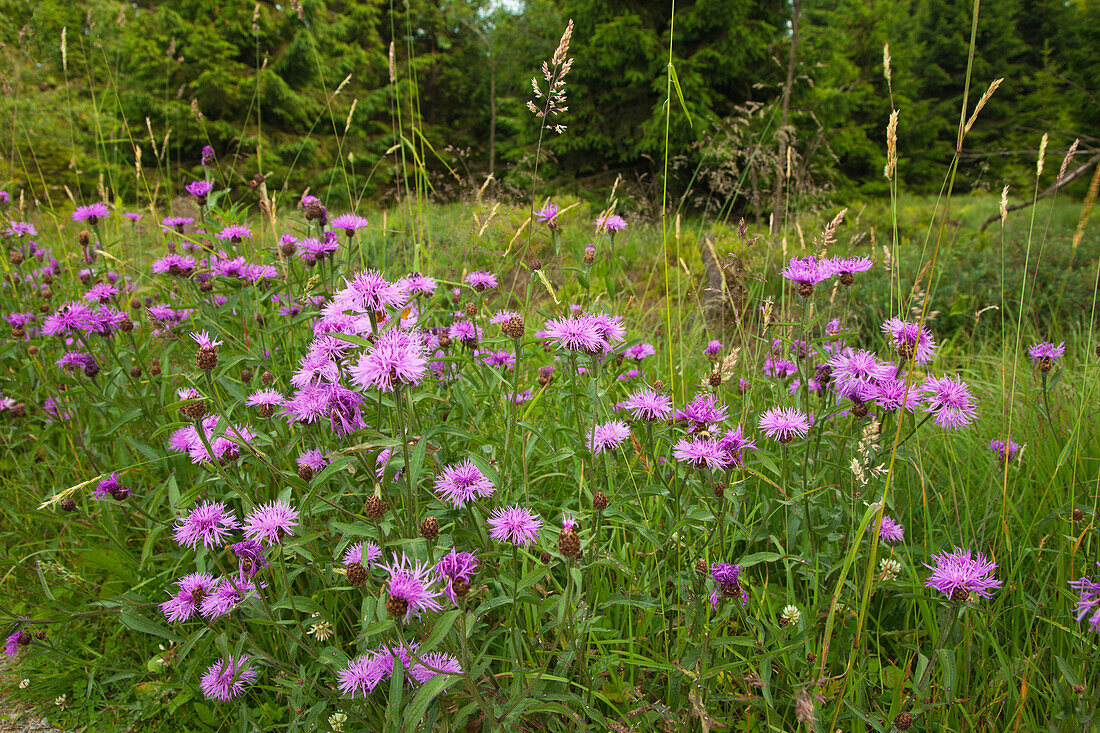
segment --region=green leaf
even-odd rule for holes
[[[420,724],[429,705],[435,697],[460,679],[459,675],[441,674],[433,677],[420,688],[412,702],[405,710],[404,715],[405,724],[402,730],[406,733],[411,733],[420,730]]]
[[[126,627],[138,632],[161,637],[177,643],[182,642],[183,638],[174,633],[166,627],[144,616],[138,614],[131,609],[126,608],[119,615],[120,622]]]

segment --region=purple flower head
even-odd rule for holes
[[[757,449],[755,441],[744,436],[741,424],[726,432],[717,442],[718,448],[725,452],[728,457],[725,465],[742,465],[745,451]]]
[[[861,390],[860,394],[885,410],[894,411],[904,408],[911,413],[919,406],[920,400],[917,388],[912,385],[907,386],[905,379],[889,378],[872,385],[867,385],[865,389]]]
[[[184,233],[186,227],[194,222],[193,217],[179,216],[164,217],[161,223],[163,227],[174,230],[179,233]]]
[[[461,463],[445,467],[435,481],[435,492],[443,500],[457,508],[461,508],[466,504],[491,495],[495,492],[495,486],[480,470],[472,461],[467,460]]]
[[[716,469],[724,467],[730,459],[728,453],[719,446],[717,440],[707,437],[682,438],[675,444],[673,454],[675,459],[696,468],[707,468]]]
[[[212,664],[200,680],[200,687],[204,696],[208,699],[227,701],[241,695],[245,689],[253,684],[259,673],[252,667],[248,665],[249,659],[248,655],[242,655],[235,659],[230,655],[224,660],[220,660]]]
[[[194,507],[186,517],[179,519],[174,531],[174,538],[179,545],[194,548],[200,542],[208,548],[220,544],[225,536],[240,526],[235,516],[227,509],[225,504],[221,502],[206,501]]]
[[[77,207],[72,216],[74,222],[82,222],[87,221],[89,225],[95,226],[99,220],[107,218],[110,213],[106,203],[96,203]]]
[[[611,452],[618,448],[630,434],[629,429],[623,421],[611,421],[606,423],[595,425],[589,436],[588,447],[595,455],[606,451]]]
[[[807,297],[812,294],[814,286],[830,277],[833,273],[828,265],[812,256],[801,258],[792,258],[780,274],[785,278],[798,284],[798,294],[802,297]]]
[[[32,635],[24,629],[20,629],[7,636],[4,651],[5,655],[11,658],[17,656],[19,648],[23,644],[22,640],[25,636],[29,640]]]
[[[471,346],[478,343],[482,335],[482,329],[471,322],[466,320],[457,320],[451,324],[448,330],[448,335],[452,340],[461,342],[467,346]]]
[[[422,685],[430,679],[440,674],[461,674],[462,670],[459,661],[451,655],[443,652],[431,652],[420,656],[420,662],[414,662],[408,669],[408,675],[415,684]]]
[[[130,495],[131,491],[119,482],[117,473],[111,473],[99,482],[92,497],[96,500],[103,500],[108,496],[120,499]]]
[[[764,412],[759,418],[759,428],[769,437],[780,443],[788,443],[797,438],[805,438],[811,426],[810,417],[795,408],[772,408]]]
[[[1077,613],[1076,620],[1081,621],[1085,616],[1089,616],[1088,622],[1090,627],[1093,631],[1100,632],[1100,578],[1095,580],[1086,575],[1076,581],[1069,581],[1069,585],[1080,594],[1075,607]]]
[[[438,286],[434,278],[418,273],[412,273],[398,281],[408,292],[411,295],[429,295],[434,294]]]
[[[228,240],[234,243],[238,243],[247,238],[251,238],[252,232],[250,228],[244,225],[230,225],[225,227],[215,235],[217,239]]]
[[[546,338],[553,342],[556,347],[576,352],[582,352],[594,354],[604,351],[607,344],[604,338],[600,325],[593,317],[586,315],[556,319],[547,321],[544,326]]]
[[[408,622],[411,618],[418,618],[426,611],[438,611],[442,609],[438,599],[442,592],[435,586],[436,578],[433,568],[419,561],[413,561],[402,553],[400,557],[393,554],[393,561],[388,565],[381,566],[389,575],[388,590],[391,601],[403,601],[405,606],[404,621]]]
[[[710,340],[702,353],[709,357],[716,357],[721,351],[723,346],[721,341],[717,340]]]
[[[238,560],[238,568],[240,576],[251,578],[260,570],[268,566],[263,545],[258,541],[251,539],[245,539],[240,542],[232,544],[231,549]]]
[[[284,537],[294,535],[294,527],[298,526],[298,512],[283,501],[277,501],[261,505],[247,515],[244,522],[244,534],[250,538],[269,544],[281,544]]]
[[[943,428],[955,430],[969,426],[976,418],[975,400],[968,385],[956,377],[944,376],[939,378],[927,377],[917,391],[925,396],[926,412],[934,414],[934,421]]]
[[[535,514],[517,505],[509,508],[495,508],[487,522],[491,526],[490,535],[493,539],[502,542],[508,542],[518,546],[528,546],[536,542],[542,525],[542,520]]]
[[[879,381],[895,377],[897,370],[894,364],[880,362],[875,354],[865,350],[854,350],[846,347],[844,350],[833,355],[828,362],[831,369],[831,376],[836,389],[841,392],[845,392],[856,384]]]
[[[212,339],[205,330],[200,332],[190,334],[192,339],[197,343],[200,348],[215,348],[223,343],[220,340]]]
[[[191,257],[175,253],[171,253],[157,260],[152,263],[151,269],[154,274],[169,274],[179,276],[188,276],[196,269],[196,261]]]
[[[798,373],[798,366],[791,360],[784,358],[780,358],[770,354],[765,357],[764,365],[762,370],[765,375],[778,378],[786,378]]]
[[[882,331],[890,336],[892,345],[903,361],[912,358],[915,364],[922,366],[930,362],[936,350],[936,344],[929,330],[919,323],[905,322],[896,317],[887,320],[882,325]]]
[[[256,591],[256,587],[247,576],[239,575],[235,576],[224,576],[219,579],[213,591],[204,596],[200,604],[200,615],[209,619],[215,619],[230,613],[243,600]]]
[[[1032,345],[1028,350],[1029,356],[1032,362],[1038,366],[1044,372],[1048,371],[1052,368],[1054,359],[1061,358],[1066,352],[1064,340],[1059,345],[1055,346],[1052,342],[1040,342]]]
[[[454,589],[454,582],[458,581],[468,585],[472,578],[476,574],[479,562],[474,554],[467,552],[461,552],[453,549],[438,562],[435,568],[440,578],[446,581],[444,592],[453,604],[457,605],[457,599]]]
[[[299,241],[297,252],[299,257],[303,259],[309,264],[314,264],[318,261],[328,258],[339,248],[339,240],[326,238],[323,241],[316,238],[310,237]]]
[[[932,588],[957,601],[964,601],[971,593],[986,598],[992,597],[991,591],[1001,586],[1001,581],[994,579],[996,564],[978,553],[974,553],[969,549],[965,550],[957,548],[951,553],[946,552],[933,556],[933,565],[924,565],[932,571],[924,586]]]
[[[882,518],[879,530],[879,536],[883,541],[891,543],[900,542],[904,536],[904,528],[892,518],[884,514]]]
[[[496,277],[492,272],[484,271],[477,271],[467,274],[464,280],[467,284],[477,292],[482,292],[489,289],[494,289],[498,287],[498,282]]]
[[[650,387],[644,387],[630,395],[622,402],[618,404],[620,408],[628,410],[635,420],[656,421],[665,419],[673,412],[671,398]]]
[[[206,595],[214,589],[216,582],[211,575],[204,573],[192,573],[179,578],[176,582],[177,589],[175,593],[168,591],[170,599],[160,604],[160,608],[166,619],[170,622],[179,622],[188,620],[198,612],[202,601]]]
[[[623,357],[636,361],[640,361],[645,358],[657,354],[655,349],[650,343],[641,343],[630,346],[623,351]]]
[[[714,563],[711,567],[711,575],[718,586],[717,590],[725,597],[739,597],[743,606],[747,601],[747,595],[740,582],[739,578],[741,571],[741,566],[728,563]],[[716,607],[718,599],[715,595],[712,599],[712,607]]]
[[[87,305],[79,301],[73,301],[62,306],[55,312],[44,319],[42,333],[47,336],[64,335],[72,333],[88,333],[93,329],[97,322],[95,315]]]
[[[392,327],[381,334],[369,352],[360,356],[358,362],[349,369],[352,380],[363,389],[376,388],[384,392],[392,392],[402,386],[415,386],[423,380],[427,370],[427,361],[422,333],[418,330],[406,331]]]
[[[8,236],[19,237],[27,237],[36,236],[38,233],[34,225],[28,222],[11,222],[9,226],[5,229],[4,234]]]
[[[1022,446],[1011,439],[1006,440],[994,439],[989,442],[989,449],[995,452],[999,461],[1003,463],[1014,459],[1020,451]]]
[[[535,220],[538,221],[550,224],[556,224],[556,217],[559,212],[559,208],[557,204],[549,202],[534,213]]]
[[[335,294],[331,307],[337,312],[356,310],[362,313],[379,313],[405,304],[408,300],[408,291],[398,283],[389,283],[377,270],[368,270],[358,274],[343,289]]]
[[[716,397],[712,394],[705,394],[697,396],[681,410],[676,411],[674,418],[677,422],[686,422],[690,432],[700,431],[724,421],[727,417],[726,406],[716,405]]]
[[[203,180],[196,180],[189,183],[185,186],[185,190],[191,195],[197,198],[207,197],[211,192],[213,188],[213,184],[211,182]]]
[[[251,393],[246,400],[246,405],[251,406],[257,406],[263,408],[269,408],[273,412],[275,407],[280,407],[284,404],[285,400],[278,390],[272,389],[261,389]]]
[[[380,559],[382,555],[381,550],[377,544],[368,541],[364,542],[360,541],[353,544],[348,547],[344,553],[342,561],[345,566],[358,563],[365,567],[369,567]]]
[[[863,255],[858,257],[838,258],[828,258],[822,263],[822,267],[831,273],[840,276],[840,282],[844,285],[851,285],[854,281],[853,273],[863,272],[868,271],[872,266],[872,261]]]
[[[596,223],[596,227],[610,233],[614,233],[625,229],[627,225],[626,221],[619,215],[611,215],[597,218]]]
[[[215,151],[213,147],[209,145],[205,145],[201,151],[201,164],[205,167],[212,165],[215,160]]]
[[[328,225],[334,229],[343,230],[346,236],[350,239],[358,229],[368,226],[368,220],[365,218],[352,213],[345,213],[332,218]]]
[[[327,466],[329,462],[321,451],[317,449],[310,449],[303,452],[297,459],[297,465],[309,467],[315,473],[319,473]]]
[[[357,692],[365,696],[392,673],[393,661],[388,651],[366,653],[353,660],[337,674],[338,688],[343,694],[354,698]]]

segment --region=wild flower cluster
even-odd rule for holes
[[[786,307],[767,301],[736,332],[711,340],[683,364],[669,364],[613,299],[562,289],[579,302],[532,299],[534,275],[482,271],[386,272],[366,264],[377,260],[370,222],[352,212],[331,216],[319,198],[304,195],[295,215],[255,225],[230,221],[210,179],[187,184],[201,217],[167,217],[156,232],[165,246],[145,268],[110,255],[125,234],[106,202],[79,207],[72,220],[93,228],[47,249],[37,245],[37,226],[8,209],[2,236],[11,270],[0,293],[10,329],[0,411],[9,425],[70,440],[82,476],[68,488],[42,486],[42,512],[69,517],[69,542],[120,563],[136,551],[126,587],[94,603],[133,634],[148,633],[172,645],[159,657],[177,694],[226,705],[223,714],[244,716],[276,699],[289,729],[352,721],[371,730],[403,711],[413,725],[477,728],[562,709],[596,722],[626,720],[623,699],[643,702],[649,722],[662,715],[640,688],[654,673],[607,662],[635,645],[635,623],[666,636],[659,646],[678,651],[660,665],[707,672],[693,681],[661,679],[718,696],[727,684],[762,706],[760,676],[728,677],[742,652],[720,640],[729,628],[758,642],[798,630],[818,649],[809,608],[824,570],[856,555],[877,570],[874,588],[898,608],[908,607],[921,584],[939,593],[950,620],[1001,589],[996,563],[974,547],[929,554],[925,579],[912,563],[930,536],[921,516],[894,502],[889,457],[932,429],[944,440],[979,427],[980,397],[960,374],[936,368],[939,345],[925,322],[894,317],[860,329],[835,305],[874,268],[871,258],[817,254],[791,259],[780,272],[793,296]],[[15,658],[48,647],[48,626],[13,617],[4,651]],[[804,681],[786,687],[790,709],[809,718],[827,683],[809,661]],[[1021,463],[1024,448],[1008,434],[989,436],[991,475]],[[1076,615],[1100,629],[1099,584],[1086,577],[1071,584],[1081,593]],[[1028,351],[1044,384],[1066,349],[1042,342]],[[595,227],[612,238],[627,226],[621,217],[605,213]],[[833,601],[813,610],[829,628],[842,612]],[[98,412],[125,438],[103,442]],[[566,36],[555,62],[559,81],[568,69]],[[559,210],[549,203],[536,218],[553,225]],[[832,244],[839,216],[818,242]],[[820,665],[844,666],[834,650]]]

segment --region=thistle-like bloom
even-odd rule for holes
[[[181,546],[193,548],[200,542],[207,547],[218,546],[227,535],[240,526],[236,518],[222,502],[207,501],[198,505],[184,518],[179,519],[174,531],[174,539]]]
[[[170,622],[179,622],[188,620],[198,612],[202,601],[206,595],[214,589],[216,581],[212,576],[206,573],[192,573],[179,578],[176,582],[177,589],[174,595],[169,590],[170,599],[160,604],[160,608],[166,619]]]
[[[615,451],[630,434],[629,429],[623,421],[612,421],[594,426],[589,438],[588,447],[595,455],[606,451]]]
[[[154,274],[169,274],[179,276],[187,276],[194,272],[196,268],[196,261],[191,257],[175,253],[171,253],[151,263],[151,269]]]
[[[21,641],[25,634],[29,640],[30,634],[26,630],[21,629],[14,632],[7,637],[5,642],[4,653],[10,658],[17,656]]]
[[[1040,371],[1047,372],[1053,367],[1054,360],[1060,358],[1065,355],[1066,352],[1064,340],[1059,345],[1055,346],[1052,342],[1040,342],[1032,345],[1028,350],[1029,356],[1033,363],[1039,367]]]
[[[559,348],[563,348],[570,351],[596,354],[604,351],[607,344],[603,336],[599,325],[592,316],[585,315],[555,319],[547,321],[544,326],[545,336]]]
[[[78,301],[73,301],[62,306],[55,312],[44,319],[42,333],[47,336],[62,335],[79,332],[88,333],[93,329],[97,322],[95,315],[87,305]]]
[[[895,317],[889,319],[882,324],[882,331],[890,336],[892,345],[902,359],[906,361],[912,357],[915,364],[922,366],[930,362],[934,355],[937,346],[929,330],[919,323],[907,322]]]
[[[332,218],[328,225],[334,229],[343,230],[346,236],[350,239],[354,234],[356,230],[368,226],[369,221],[365,218],[352,213],[345,213]]]
[[[261,389],[251,393],[246,400],[246,405],[260,407],[262,415],[267,416],[274,414],[275,408],[280,407],[284,404],[285,399],[276,389]]]
[[[321,451],[317,449],[310,449],[305,451],[297,458],[297,466],[306,466],[315,472],[313,473],[319,473],[327,466],[329,462]]]
[[[650,387],[644,387],[630,395],[622,402],[618,404],[620,408],[628,410],[635,420],[655,421],[665,419],[673,412],[671,398]]]
[[[626,348],[623,352],[623,357],[636,361],[640,361],[645,358],[656,354],[655,348],[652,344],[646,343],[639,343]]]
[[[248,665],[249,659],[248,655],[242,655],[236,659],[230,654],[225,660],[220,660],[211,665],[201,679],[200,686],[204,696],[208,699],[227,701],[237,697],[243,693],[245,689],[253,684],[259,673],[252,667]]]
[[[374,387],[384,392],[391,392],[402,386],[414,386],[424,379],[427,369],[427,361],[422,333],[418,330],[405,331],[397,328],[391,328],[381,334],[369,353],[361,355],[356,365],[350,368],[349,372],[354,382],[363,389]]]
[[[397,282],[406,289],[410,295],[429,295],[434,294],[438,286],[435,278],[418,273],[413,273],[401,279]]]
[[[420,657],[420,662],[415,662],[408,668],[408,674],[415,684],[422,684],[439,674],[461,674],[462,670],[460,664],[456,658],[446,653],[440,652],[431,652]]]
[[[210,337],[205,330],[200,332],[190,334],[191,338],[195,341],[200,348],[215,348],[223,343],[221,341]]]
[[[812,294],[815,285],[829,278],[833,273],[830,267],[812,255],[804,258],[792,258],[780,274],[785,278],[798,284],[798,294],[802,297],[807,297]]]
[[[490,536],[497,541],[508,542],[518,546],[528,546],[536,542],[543,522],[537,515],[517,505],[509,508],[495,508],[487,522],[491,527]]]
[[[810,417],[795,408],[772,408],[764,412],[759,418],[759,428],[769,437],[780,443],[788,443],[797,438],[805,438],[811,426]]]
[[[11,222],[9,226],[4,230],[4,234],[8,236],[19,237],[30,237],[37,236],[38,232],[35,226],[28,222]]]
[[[380,566],[389,574],[388,589],[391,603],[396,603],[395,607],[387,606],[392,613],[404,604],[404,621],[408,622],[411,618],[418,618],[426,611],[438,611],[442,609],[438,599],[442,592],[435,586],[436,579],[433,568],[419,561],[412,560],[402,553],[400,556],[394,555],[391,564]]]
[[[625,229],[627,225],[626,221],[619,215],[612,215],[597,218],[596,223],[597,228],[612,234]]]
[[[992,595],[991,591],[998,588],[1003,584],[993,576],[997,566],[979,553],[974,553],[969,549],[965,550],[957,548],[951,553],[946,552],[933,556],[934,565],[924,565],[932,571],[924,586],[933,588],[956,601],[966,600],[970,594],[976,594],[981,597],[988,598]]]
[[[77,207],[72,216],[73,222],[80,222],[87,221],[89,225],[95,226],[99,220],[107,218],[110,213],[106,203],[96,203]]]
[[[989,442],[989,449],[995,452],[999,461],[1003,463],[1014,459],[1021,450],[1021,445],[1010,439],[1006,440],[994,439]]]
[[[194,217],[178,216],[164,217],[161,223],[163,227],[174,230],[179,233],[184,233],[186,227],[194,222]]]
[[[250,228],[244,225],[229,225],[216,234],[216,238],[223,240],[228,240],[234,243],[238,243],[247,238],[251,238],[252,232]]]
[[[934,415],[934,421],[943,428],[955,430],[969,426],[976,418],[975,400],[966,382],[945,375],[939,378],[929,377],[922,383],[918,391],[925,396],[926,410]]]
[[[98,484],[94,492],[93,498],[96,500],[104,500],[108,495],[118,498],[124,498],[131,493],[130,489],[124,487],[118,480],[118,474],[113,472],[101,480]]]
[[[107,283],[100,283],[93,286],[86,291],[83,297],[86,301],[97,303],[107,303],[112,301],[119,295],[119,289]]]
[[[343,556],[342,561],[345,566],[357,563],[365,567],[368,567],[381,559],[382,553],[378,545],[372,542],[364,542],[360,541],[350,545],[346,550]]]
[[[358,274],[340,291],[334,297],[331,305],[326,308],[336,312],[355,310],[364,313],[379,313],[405,304],[408,300],[408,291],[399,283],[391,283],[385,280],[381,273],[372,269]]]
[[[321,240],[312,237],[306,238],[298,242],[297,255],[311,265],[315,264],[317,261],[329,258],[339,247],[339,240],[334,236],[332,237],[326,237]]]
[[[283,537],[294,535],[294,527],[298,526],[298,512],[283,501],[277,501],[261,505],[245,516],[244,531],[246,536],[269,545],[282,543]]]
[[[836,390],[842,393],[857,385],[876,382],[894,377],[897,372],[895,364],[880,362],[875,354],[864,350],[854,350],[846,347],[844,350],[833,355],[828,362],[831,369],[831,376]]]
[[[757,449],[755,441],[744,436],[741,424],[728,431],[718,440],[717,445],[727,456],[726,465],[734,465],[739,466],[743,464],[745,451]]]
[[[724,467],[729,459],[729,455],[719,446],[717,441],[708,437],[682,438],[675,444],[673,454],[675,459],[681,462],[686,463],[696,468],[708,468],[715,469]]]
[[[211,165],[215,162],[215,151],[213,147],[209,145],[205,145],[201,150],[201,162],[202,166],[207,167]]]
[[[868,385],[860,394],[884,409],[891,412],[903,408],[912,413],[919,405],[920,400],[917,388],[911,384],[907,386],[905,379],[889,378],[872,385]]]
[[[373,691],[378,684],[392,674],[393,662],[388,650],[369,652],[354,659],[343,669],[337,674],[338,688],[343,694],[354,698],[357,693],[364,696]]]
[[[739,597],[743,606],[747,601],[747,594],[740,583],[739,578],[742,569],[740,565],[725,563],[714,563],[711,567],[711,575],[718,587],[710,600],[712,608],[716,608],[718,601],[718,591],[726,598]]]
[[[219,579],[213,591],[205,595],[200,605],[200,614],[204,617],[210,619],[218,618],[229,613],[250,594],[256,591],[256,587],[247,576],[238,575],[236,576],[224,576]]]
[[[205,180],[196,180],[186,184],[185,189],[189,194],[197,198],[208,196],[211,192],[213,188],[213,183]]]
[[[721,341],[717,340],[710,340],[702,352],[709,357],[716,357],[721,351],[723,346]]]
[[[472,578],[477,572],[479,562],[474,554],[467,552],[462,552],[452,549],[450,553],[444,556],[437,564],[435,568],[441,579],[445,579],[446,585],[444,592],[453,604],[457,605],[457,597],[454,587],[456,580],[462,585],[468,586]]]
[[[879,530],[879,536],[883,541],[891,543],[900,542],[904,536],[904,528],[892,518],[884,514],[882,518]]]
[[[480,470],[472,461],[467,460],[461,463],[445,467],[435,481],[435,492],[443,500],[451,504],[456,508],[462,508],[466,504],[491,495],[495,492],[495,486]]]
[[[488,289],[494,289],[498,287],[498,282],[496,277],[492,272],[484,271],[476,271],[470,273],[464,278],[465,282],[477,292],[482,292]]]
[[[687,422],[689,431],[693,432],[707,429],[710,426],[724,421],[727,417],[726,407],[716,404],[716,397],[712,394],[705,394],[697,396],[681,410],[676,411],[674,418],[677,422]]]
[[[478,359],[484,364],[492,368],[507,369],[514,368],[515,364],[515,357],[512,352],[505,350],[488,350],[486,351],[479,351]]]
[[[254,539],[245,539],[238,543],[231,544],[230,548],[238,560],[239,573],[241,577],[246,577],[250,579],[260,570],[268,566],[263,545]]]
[[[559,212],[559,208],[557,204],[549,202],[547,204],[535,212],[534,213],[535,220],[550,224],[556,224],[556,217]]]
[[[822,264],[823,268],[827,269],[831,274],[839,275],[841,279],[842,284],[850,285],[852,281],[850,279],[854,273],[867,271],[871,268],[873,263],[869,258],[863,256],[842,258],[827,258]]]
[[[1080,621],[1087,615],[1089,625],[1093,631],[1100,632],[1100,579],[1095,580],[1088,576],[1084,576],[1076,581],[1069,581],[1069,585],[1080,594],[1075,609],[1077,613],[1076,620]]]

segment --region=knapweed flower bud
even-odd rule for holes
[[[707,575],[709,571],[709,564],[705,558],[699,558],[696,562],[694,567],[696,572],[701,575]]]
[[[274,380],[274,375],[269,371],[264,371],[261,375],[261,382],[264,386],[268,386],[272,384]]]
[[[1072,511],[1072,518],[1074,522],[1079,522],[1083,521],[1084,517],[1084,512],[1079,508],[1074,508]]]
[[[514,339],[519,339],[523,337],[525,333],[525,324],[522,316],[516,315],[509,318],[501,327],[504,334]]]
[[[592,506],[595,511],[601,512],[607,508],[609,503],[605,494],[601,491],[597,491],[593,497]]]
[[[298,466],[297,474],[299,478],[308,483],[314,478],[314,471],[310,466],[306,465]]]
[[[387,510],[387,504],[380,496],[372,495],[366,499],[364,511],[367,517],[373,520],[377,520],[383,517]]]
[[[583,263],[587,265],[592,265],[595,260],[595,246],[592,244],[590,244],[585,247],[583,258]]]
[[[708,377],[708,384],[712,387],[716,388],[721,386],[722,382],[722,376],[721,371],[717,370],[710,373]]]
[[[39,352],[39,348],[35,345],[30,345],[27,350],[29,355],[32,357],[36,357]]]
[[[253,377],[253,372],[250,368],[246,368],[242,369],[241,376],[241,380],[246,384],[250,383]]]
[[[86,230],[81,230],[78,235],[78,239],[79,243],[83,248],[87,248],[90,243],[91,234]],[[86,278],[80,278],[83,280]]]
[[[217,351],[217,347],[222,342],[210,338],[205,331],[191,334],[193,340],[198,344],[199,348],[196,354],[196,366],[200,371],[209,372],[216,368],[218,359]]]
[[[142,375],[142,370],[140,366],[134,365],[130,370],[130,374],[131,378],[135,379],[139,379]]]
[[[18,267],[24,260],[23,254],[18,250],[13,249],[9,253],[9,260],[10,264],[14,267]]]
[[[14,326],[11,331],[12,338],[16,340],[21,340],[25,338],[26,334],[25,329],[21,326]]]
[[[422,538],[429,540],[436,540],[439,536],[439,527],[438,520],[434,517],[430,517],[430,516],[421,521],[419,530]]]
[[[284,257],[292,257],[297,251],[297,242],[292,238],[284,238],[280,243],[280,251]]]
[[[722,498],[726,487],[725,483],[722,481],[717,481],[714,486],[713,489],[714,496],[717,498]]]
[[[541,260],[536,258],[531,264],[531,268],[532,272],[537,272],[542,270],[543,266]],[[1100,349],[1100,347],[1097,348]]]
[[[464,311],[467,316],[472,318],[477,314],[478,310],[478,304],[473,301],[466,303]]]
[[[911,728],[913,721],[913,717],[910,713],[903,711],[897,714],[894,719],[893,724],[899,731],[905,731]]]
[[[547,551],[542,551],[539,556],[540,561],[544,564],[549,564],[552,560],[552,556]]]
[[[198,285],[200,292],[205,293],[209,293],[213,291],[213,284],[212,280],[208,279],[203,280],[199,281]]]
[[[61,509],[66,512],[74,512],[77,508],[77,504],[73,499],[69,497],[65,497],[58,503]]]
[[[132,321],[129,317],[124,317],[119,324],[119,330],[125,333],[129,333],[133,331],[134,325]]]
[[[569,558],[578,559],[582,556],[580,540],[579,536],[575,530],[571,529],[563,529],[559,535],[558,546],[559,551],[564,557]]]
[[[160,375],[162,372],[161,366],[159,361],[154,360],[149,367],[149,371],[150,375],[155,377]]]
[[[129,303],[131,310],[136,310],[141,308],[141,301],[137,298],[132,298]]]

